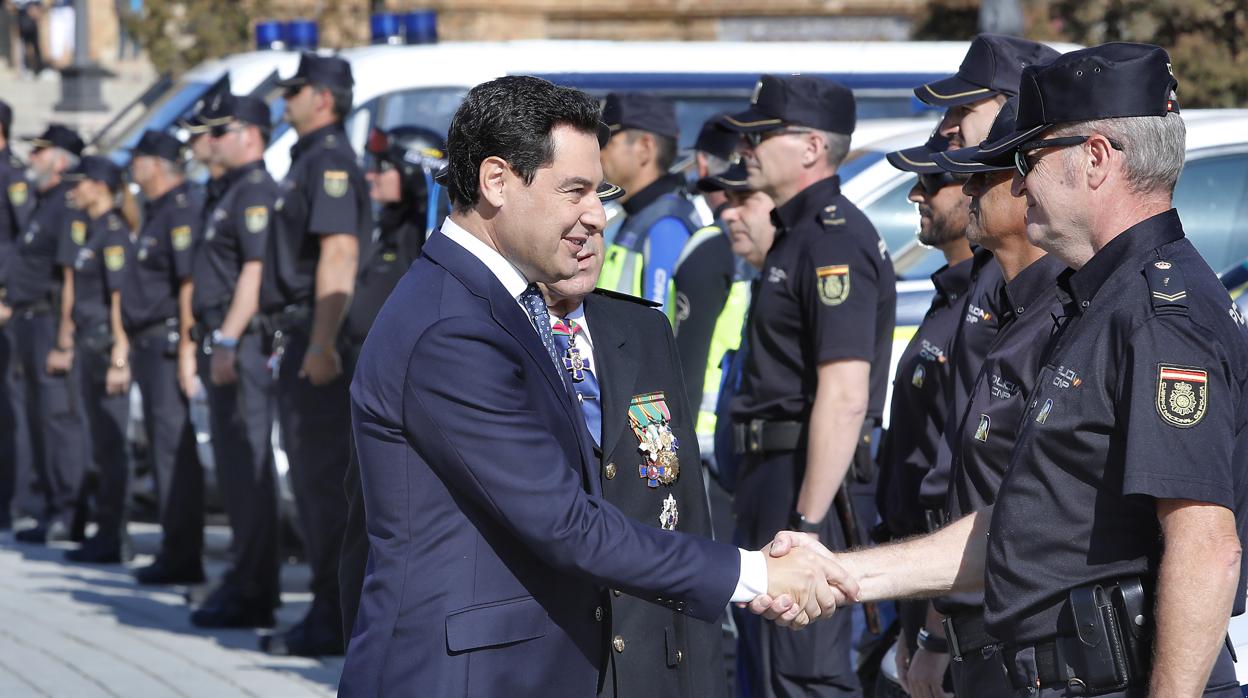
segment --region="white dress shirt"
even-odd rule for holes
[[[497,251],[461,227],[449,217],[443,222],[440,232],[481,261],[499,281],[522,309],[519,297],[528,287],[530,282],[526,279],[519,269]],[[748,602],[757,596],[767,592],[767,571],[765,555],[762,551],[749,551],[738,548],[740,556],[740,576],[730,602]],[[589,328],[584,316],[584,308],[582,304],[567,316],[583,328],[587,347],[584,353],[591,367],[597,366],[592,356],[593,342]]]

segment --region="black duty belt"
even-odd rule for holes
[[[791,451],[797,450],[806,440],[806,423],[795,421],[769,421],[757,419],[733,424],[733,432],[734,454],[754,454]]]
[[[171,333],[175,334],[179,332],[178,318],[168,318],[144,326],[136,330],[127,330],[127,334],[134,338],[168,337]]]
[[[47,299],[34,301],[30,303],[14,305],[12,308],[15,314],[19,314],[27,318],[52,312],[54,307],[52,301]]]
[[[958,660],[986,647],[995,646],[999,641],[988,633],[982,612],[970,612],[944,618],[943,623],[951,655],[954,659]]]
[[[263,314],[262,321],[266,334],[272,335],[278,332],[288,333],[298,330],[305,330],[310,326],[313,316],[313,305],[304,303],[289,305],[279,310]]]

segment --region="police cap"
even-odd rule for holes
[[[1015,128],[1007,137],[982,146],[976,160],[987,164],[1007,165],[1012,162],[1014,150],[1036,135],[1056,124],[1124,117],[1163,116],[1180,110],[1176,94],[1177,84],[1166,50],[1154,45],[1122,42],[1105,44],[1064,54],[1050,63],[1025,69],[1021,81]]]
[[[729,115],[726,113],[720,113],[706,120],[702,126],[694,146],[695,150],[705,152],[722,159],[729,160],[736,151],[741,139],[740,134],[727,128],[724,123],[724,118]]]
[[[737,162],[721,173],[701,178],[696,185],[701,192],[727,191],[751,191],[748,182],[748,172],[746,167],[743,163]]]
[[[602,113],[602,121],[606,123],[612,133],[625,129],[636,129],[671,138],[678,138],[679,133],[674,104],[669,101],[649,94],[630,92],[628,93],[610,93],[605,97]]]
[[[261,127],[266,129],[271,127],[272,123],[270,108],[262,99],[252,96],[233,97],[227,117],[236,121]]]
[[[199,102],[193,115],[189,118],[179,122],[180,126],[193,134],[207,133],[212,127],[228,123],[235,98],[227,89],[219,92],[208,99]]]
[[[941,170],[953,173],[969,174],[1000,170],[1013,170],[1013,162],[999,162],[992,164],[979,162],[977,158],[983,148],[994,147],[1011,136],[1015,129],[1018,101],[1018,97],[1010,97],[1001,108],[996,117],[985,140],[979,145],[935,154],[935,161]]]
[[[625,190],[620,186],[604,181],[597,188],[596,193],[600,201],[604,203],[620,198],[626,194]]]
[[[890,152],[886,154],[886,160],[899,170],[921,174],[935,174],[943,171],[934,158],[939,153],[947,149],[949,145],[949,139],[937,133],[933,133],[923,145]]]
[[[106,157],[96,156],[84,156],[74,169],[67,173],[64,178],[69,181],[79,181],[87,179],[103,183],[112,191],[116,191],[120,188],[122,181],[122,169]]]
[[[152,130],[146,130],[131,153],[135,156],[150,156],[159,157],[174,162],[179,162],[183,145],[178,139],[171,135],[162,131]]]
[[[1049,62],[1061,55],[1056,50],[1039,43],[1015,37],[981,33],[972,42],[956,75],[923,85],[914,90],[916,97],[926,104],[942,107],[952,107],[977,101],[1001,94],[1012,96],[1018,94],[1021,73],[1024,68]]]
[[[307,84],[349,90],[353,88],[354,82],[350,65],[346,60],[336,56],[322,56],[312,53],[306,52],[301,55],[300,63],[293,77],[277,81],[277,85],[285,89],[300,88]]]
[[[848,135],[853,133],[856,123],[855,101],[851,90],[837,82],[813,76],[786,76],[763,75],[755,86],[750,108],[743,112],[726,117],[725,122],[730,129],[744,133],[772,130],[788,124]]]
[[[35,149],[54,147],[68,151],[76,156],[80,156],[85,146],[83,141],[77,132],[61,124],[51,124],[41,135],[23,138],[32,144]]]

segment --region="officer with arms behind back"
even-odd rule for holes
[[[233,566],[226,572],[222,584],[190,618],[199,627],[267,627],[273,624],[272,610],[279,604],[278,511],[276,478],[270,442],[273,416],[272,376],[255,316],[258,309],[262,268],[278,187],[264,167],[263,154],[269,138],[270,116],[267,105],[255,96],[230,98],[227,121],[215,124],[204,138],[212,138],[213,159],[226,170],[214,184],[220,193],[212,210],[207,212],[204,234],[194,261],[194,292],[192,306],[196,322],[195,340],[199,348],[199,375],[208,395],[215,461],[232,530]]]
[[[339,351],[339,331],[353,295],[360,247],[373,228],[367,185],[341,123],[351,108],[353,80],[349,64],[341,58],[303,54],[295,76],[279,83],[286,89],[286,117],[300,137],[292,149],[291,169],[281,184],[262,274],[260,309],[273,332],[279,416],[312,574],[313,603],[303,620],[283,634],[262,638],[262,647],[272,653],[314,656],[342,654],[343,638],[338,575],[347,508],[343,485],[349,454],[348,390],[351,366],[345,366]]]
[[[972,590],[984,584],[986,630],[999,641],[1005,670],[1017,692],[1040,696],[1240,696],[1226,631],[1230,615],[1244,612],[1243,541],[1248,530],[1248,395],[1248,330],[1221,284],[1185,236],[1171,196],[1183,163],[1185,140],[1169,58],[1161,47],[1113,43],[1073,52],[1023,73],[1016,130],[976,158],[988,164],[1015,163],[1014,193],[1027,198],[1027,237],[1071,267],[1060,275],[1056,292],[1064,308],[1052,348],[1043,362],[995,503],[928,536],[836,558],[860,579],[860,600]]]
[[[744,134],[751,146],[744,153],[751,187],[765,191],[775,202],[776,239],[766,258],[759,290],[752,300],[746,339],[748,350],[741,391],[731,406],[739,452],[745,455],[735,503],[740,534],[748,546],[764,543],[785,527],[815,533],[830,546],[843,548],[849,538],[861,542],[866,524],[856,514],[849,483],[872,481],[869,434],[881,421],[888,376],[896,305],[895,274],[886,248],[867,218],[841,194],[837,170],[848,151],[855,120],[853,92],[836,82],[803,76],[781,78],[765,74],[757,84],[749,110],[726,119],[729,126]],[[777,695],[855,695],[860,687],[850,660],[851,615],[845,613],[800,635],[773,629],[761,648],[770,654],[769,688]]]
[[[601,158],[604,176],[626,192],[620,201],[627,216],[609,244],[599,285],[607,289],[645,298],[664,305],[669,316],[675,313],[672,286],[675,267],[683,249],[693,231],[701,227],[701,218],[685,194],[685,183],[680,175],[667,173],[676,158],[679,130],[673,103],[655,96],[636,93],[610,93],[604,102],[602,120],[611,130],[611,138],[602,150]]]
[[[203,507],[203,471],[198,459],[194,429],[189,417],[189,398],[197,390],[196,347],[191,337],[192,256],[202,221],[202,201],[196,198],[181,168],[182,143],[164,132],[146,131],[134,149],[130,173],[146,199],[142,228],[134,242],[133,257],[128,257],[120,293],[123,325],[131,346],[133,374],[143,398],[144,416],[160,497],[160,517],[164,536],[155,563],[135,571],[136,578],[142,584],[193,584],[203,581],[202,555],[204,518]]]

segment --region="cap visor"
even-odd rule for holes
[[[604,203],[615,200],[625,195],[625,190],[617,185],[605,181],[597,188],[597,195],[600,201]]]
[[[723,125],[730,130],[742,133],[765,131],[783,125],[783,120],[765,115],[753,109],[749,109],[743,112],[723,117]]]
[[[967,81],[955,75],[947,78],[922,85],[913,90],[918,99],[928,105],[940,107],[952,107],[977,101],[987,98],[995,94],[993,90]]]
[[[1014,151],[1020,145],[1051,126],[1053,124],[1041,124],[1025,130],[1017,131],[1002,139],[989,143],[980,144],[974,156],[974,161],[996,167],[1012,167],[1014,163]]]
[[[88,179],[86,173],[70,171],[72,172],[65,173],[62,177],[63,180],[69,182],[76,182]]]
[[[935,174],[943,171],[934,160],[932,152],[925,146],[917,147],[890,152],[886,154],[886,158],[891,165],[900,170],[922,174]]]
[[[974,159],[980,152],[978,146],[933,154],[933,158],[942,171],[958,174],[972,174],[981,172],[1000,171],[1012,169],[1012,162],[1007,165],[992,165],[978,162]]]
[[[302,76],[296,76],[285,79],[280,79],[275,82],[276,86],[282,88],[301,86],[307,83],[307,79]]]
[[[45,148],[54,146],[52,142],[43,138],[40,136],[27,136],[22,138],[22,140],[31,143],[34,148]]]
[[[433,177],[434,181],[439,185],[445,187],[449,179],[449,166],[444,166],[435,173]]]

